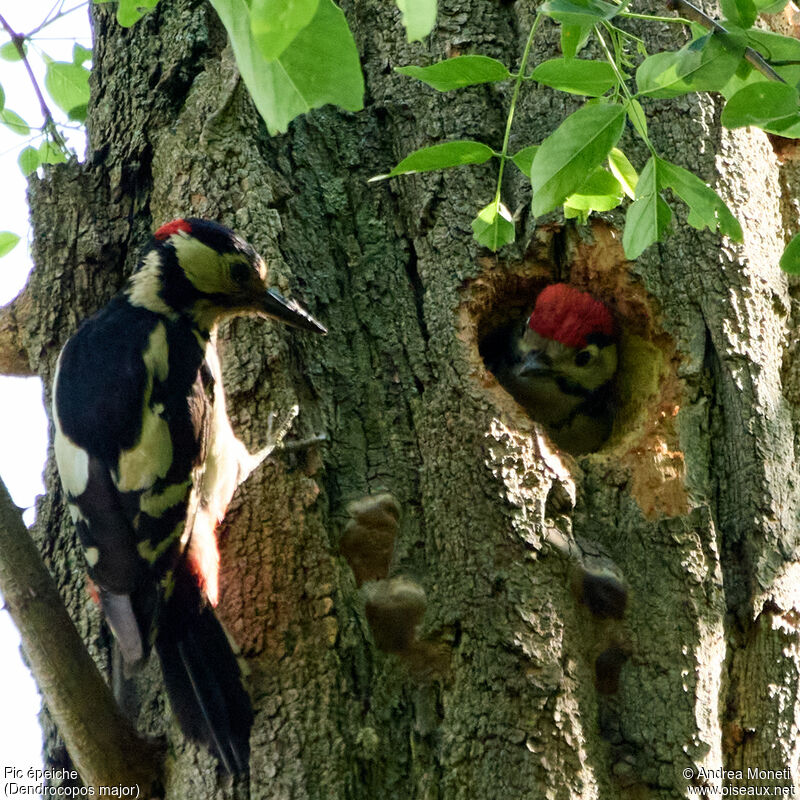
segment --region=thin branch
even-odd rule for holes
[[[55,121],[32,69],[25,50],[24,43],[27,37],[18,33],[12,28],[4,17],[0,13],[0,24],[9,35],[25,67],[40,105],[41,112],[44,119],[43,130],[52,137],[56,144],[66,151],[66,143],[58,130]]]
[[[84,783],[100,794],[112,787],[135,787],[133,796],[149,797],[160,767],[159,752],[155,745],[141,738],[117,707],[112,694],[88,652],[65,608],[57,589],[25,527],[19,512],[0,479],[0,588],[8,610],[22,637],[23,648],[39,688],[65,742],[71,758]]]
[[[83,2],[65,11],[61,10],[51,18],[47,18],[38,26],[30,31],[26,36],[26,38],[31,38],[43,29],[56,21],[81,8],[85,8],[88,4]]]
[[[687,0],[667,0],[667,8],[678,11],[684,16],[719,34],[730,37],[730,32],[725,28]],[[787,83],[754,48],[746,47],[743,58],[757,70],[770,79],[783,83]]]

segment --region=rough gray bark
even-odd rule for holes
[[[119,29],[106,5],[94,8],[95,43],[88,163],[58,167],[30,187],[37,267],[27,292],[37,310],[19,324],[28,360],[49,386],[58,348],[82,318],[106,302],[132,268],[139,248],[152,228],[176,215],[207,215],[240,230],[266,257],[277,285],[291,288],[331,330],[324,343],[243,319],[223,332],[225,373],[236,428],[252,448],[264,442],[269,411],[299,402],[298,437],[327,432],[328,445],[274,459],[249,480],[224,527],[221,613],[249,660],[256,715],[250,787],[219,782],[206,755],[181,744],[152,667],[137,683],[140,730],[169,734],[175,747],[166,796],[278,798],[669,798],[687,795],[689,783],[721,783],[699,769],[790,769],[791,778],[749,783],[797,785],[799,702],[796,444],[800,415],[797,291],[776,266],[787,230],[796,224],[797,162],[758,132],[720,130],[718,98],[705,96],[658,103],[649,128],[660,152],[717,185],[745,227],[746,243],[737,247],[684,225],[632,265],[622,257],[617,216],[577,229],[530,218],[522,175],[509,175],[506,198],[520,212],[522,244],[494,257],[473,243],[469,220],[493,196],[493,165],[365,185],[413,148],[450,138],[476,138],[499,146],[510,88],[500,84],[440,95],[392,72],[392,67],[478,51],[517,65],[535,10],[531,3],[442,2],[437,29],[428,43],[408,45],[391,3],[345,3],[367,77],[367,109],[355,116],[326,107],[293,122],[289,134],[268,138],[239,79],[222,29],[209,7],[194,0],[162,0],[157,11],[129,30]],[[486,373],[478,352],[479,339],[512,308],[522,313],[539,288],[558,279],[589,289],[613,306],[623,330],[618,428],[602,452],[576,460],[551,452],[540,431]],[[448,651],[447,666],[420,672],[375,649],[351,570],[337,552],[349,500],[381,489],[393,492],[403,510],[392,570],[422,584],[429,600],[420,634]],[[108,670],[109,640],[83,590],[82,561],[63,510],[51,460],[35,534],[94,657]],[[575,103],[552,92],[528,90],[517,111],[511,150],[540,141]],[[627,586],[627,605],[598,606],[590,588],[610,572]],[[554,55],[558,31],[547,23],[535,59]],[[641,168],[645,154],[629,135],[624,143]],[[648,43],[675,44],[666,25]],[[59,764],[58,738],[48,737],[48,758]]]

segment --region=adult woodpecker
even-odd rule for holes
[[[542,423],[557,446],[573,454],[587,453],[598,449],[610,434],[613,422],[613,380],[617,367],[614,320],[608,308],[589,294],[562,283],[547,286],[538,296],[533,311],[527,319],[523,330],[513,327],[502,329],[491,337],[483,351],[488,365],[500,383],[526,410],[532,418]]]
[[[158,229],[125,287],[69,339],[59,356],[53,390],[56,459],[68,506],[105,616],[119,644],[127,668],[142,663],[153,645],[159,656],[169,700],[187,738],[205,743],[230,774],[247,770],[252,709],[231,644],[215,613],[219,559],[214,532],[237,486],[272,448],[251,456],[233,432],[227,414],[215,338],[217,322],[232,315],[251,314],[273,318],[307,331],[325,333],[325,328],[297,303],[268,288],[266,263],[244,239],[219,224],[194,218],[178,219]]]

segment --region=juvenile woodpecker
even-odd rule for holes
[[[544,425],[556,445],[575,455],[597,450],[610,434],[613,422],[613,380],[617,367],[614,320],[608,308],[589,294],[561,283],[548,286],[538,295],[535,305],[522,330],[514,326],[502,329],[485,345],[484,354],[488,365],[500,383],[526,410],[531,417]]]
[[[325,328],[299,305],[268,288],[266,263],[244,239],[219,224],[189,217],[159,227],[130,279],[116,296],[69,339],[59,356],[53,390],[56,460],[66,498],[105,617],[118,642],[127,668],[142,663],[153,646],[158,653],[171,706],[187,738],[205,743],[229,773],[247,770],[252,709],[229,638],[215,615],[219,561],[215,533],[236,487],[271,449],[252,456],[234,434],[228,419],[215,340],[216,326],[221,319],[245,313],[274,318],[306,331],[325,333]]]

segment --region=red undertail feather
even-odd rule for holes
[[[215,530],[217,522],[209,511],[205,509],[199,509],[195,518],[188,547],[187,558],[187,565],[197,584],[212,606],[216,606],[218,602],[219,590],[219,572],[220,558]]]
[[[183,232],[187,233],[191,232],[191,226],[189,222],[184,219],[180,218],[163,225],[157,229],[154,235],[156,239],[162,241],[167,239],[172,235],[179,232]]]
[[[588,294],[566,284],[561,283],[548,286],[538,295],[535,306],[528,323],[529,327],[542,336],[560,342],[569,347],[585,347],[590,334],[601,334],[611,337],[614,332],[613,318],[609,310],[604,304]]]

